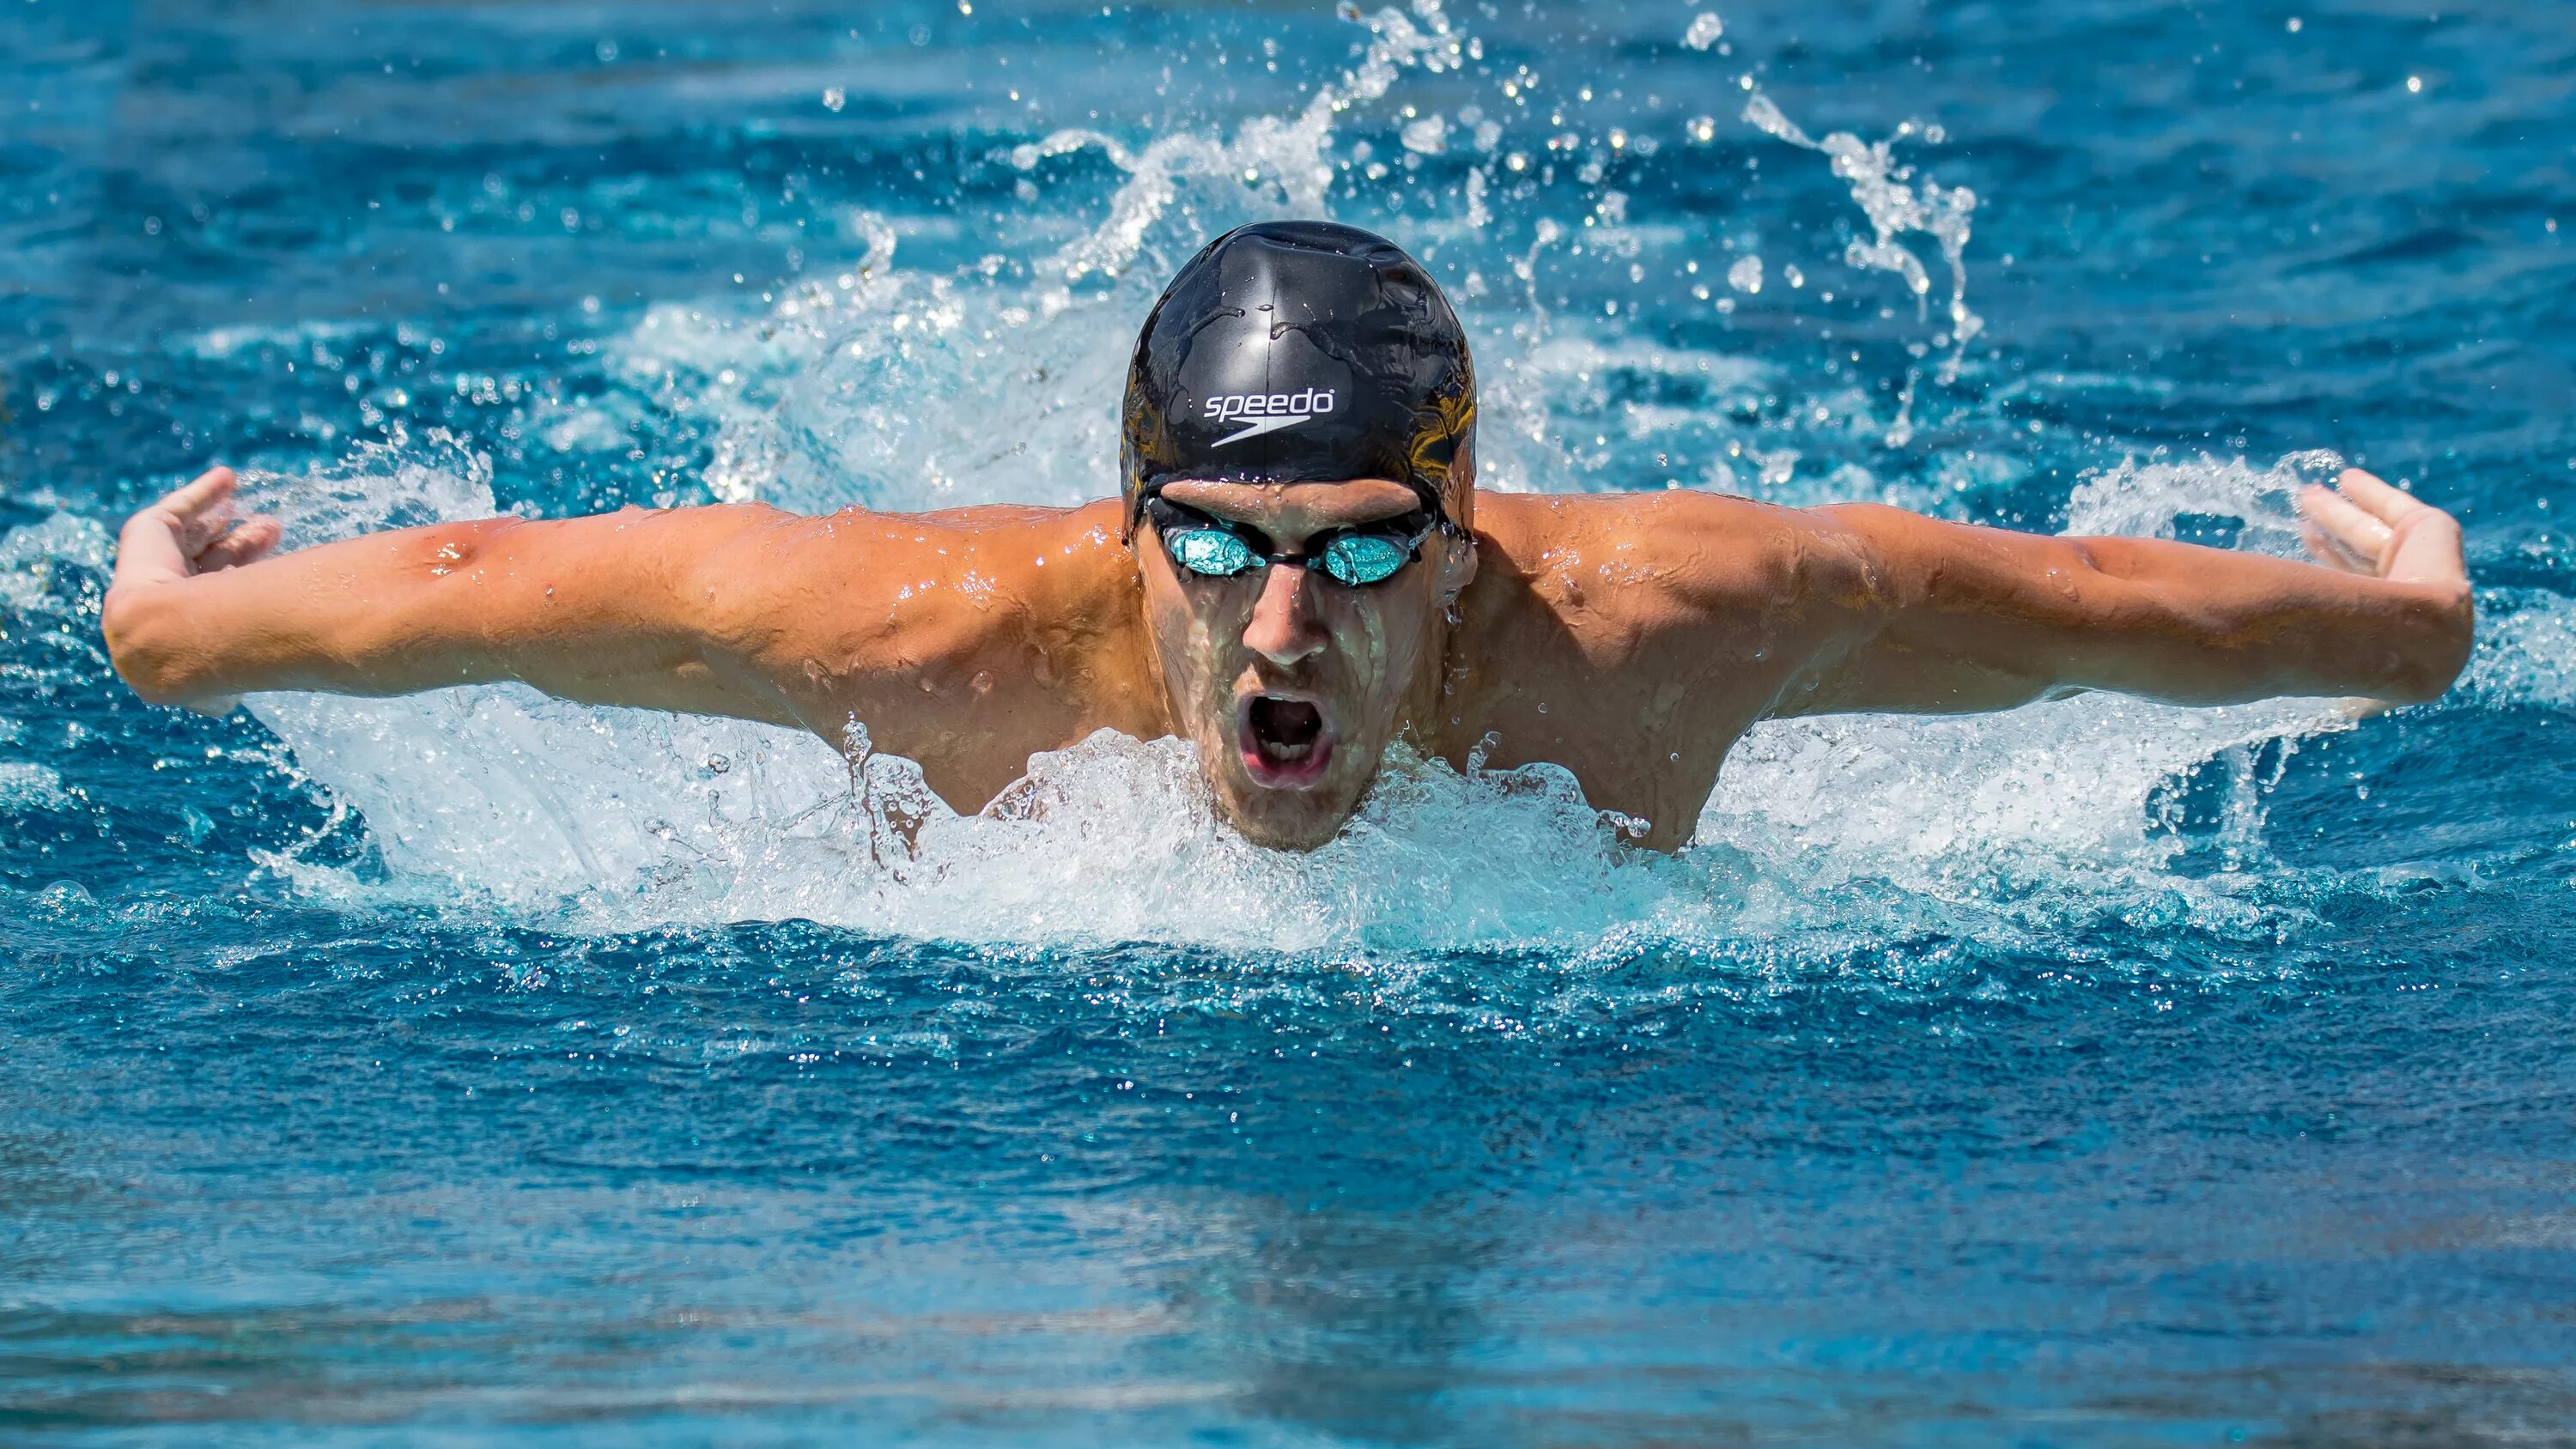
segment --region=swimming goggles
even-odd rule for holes
[[[1218,518],[1153,495],[1144,506],[1167,555],[1183,571],[1202,578],[1230,578],[1279,562],[1315,569],[1348,588],[1383,583],[1419,557],[1424,541],[1448,520],[1421,509],[1394,519],[1329,531],[1310,539],[1302,553],[1275,549],[1266,535],[1245,525]]]

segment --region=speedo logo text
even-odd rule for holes
[[[1250,394],[1220,394],[1204,399],[1204,417],[1217,421],[1242,421],[1248,425],[1211,445],[1218,447],[1301,424],[1316,416],[1333,411],[1336,405],[1336,390],[1311,388],[1293,393]]]

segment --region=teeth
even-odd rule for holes
[[[1314,707],[1284,696],[1263,694],[1255,703],[1247,725],[1247,742],[1261,761],[1275,768],[1294,768],[1321,757],[1322,723]]]

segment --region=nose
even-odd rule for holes
[[[1267,569],[1262,588],[1242,637],[1245,645],[1279,666],[1290,666],[1318,653],[1326,644],[1326,635],[1315,615],[1308,569],[1298,565],[1278,563]]]

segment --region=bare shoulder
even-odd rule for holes
[[[1851,542],[1829,518],[1730,496],[1671,490],[1601,495],[1480,495],[1477,501],[1478,572],[1462,604],[1452,696],[1458,701],[1440,743],[1454,763],[1476,749],[1499,768],[1544,761],[1572,770],[1591,804],[1649,822],[1646,843],[1672,849],[1686,839],[1729,748],[1836,635],[1817,599],[1867,584]]]
[[[1134,564],[1120,533],[1115,500],[1069,509],[988,506],[910,515],[851,510],[829,515],[749,514],[696,575],[710,632],[728,655],[786,692],[807,716],[825,723],[855,712],[868,719],[880,740],[937,768],[943,754],[972,753],[954,732],[993,732],[1005,721],[1018,721],[1031,740],[1012,739],[1014,749],[1052,748],[1115,701],[1146,697],[1121,663],[1141,622]]]
[[[1879,585],[1870,541],[1835,509],[1798,509],[1694,489],[1581,495],[1492,495],[1478,499],[1481,567],[1496,569],[1562,607],[1637,626],[1687,622],[1716,613],[1793,611],[1868,597]]]

